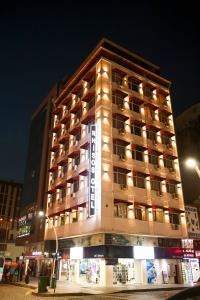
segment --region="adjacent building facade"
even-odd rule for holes
[[[200,102],[197,102],[185,110],[176,118],[175,123],[177,140],[178,148],[180,163],[180,168],[182,181],[183,185],[184,201],[189,205],[195,205],[195,201],[200,202],[200,191],[199,178],[197,174],[194,169],[190,169],[186,167],[185,163],[186,159],[191,157],[195,159],[200,163],[200,142],[199,138],[200,134]]]
[[[0,259],[4,260],[4,258],[8,260],[12,260],[14,261],[20,256],[22,251],[23,251],[23,247],[15,247],[15,242],[17,235],[18,222],[19,218],[20,210],[20,204],[23,186],[21,183],[17,183],[13,181],[2,181],[1,179],[0,184]]]
[[[45,233],[45,241],[55,240],[54,228],[58,236],[58,277],[70,281],[91,284],[104,285],[167,283],[176,283],[196,281],[187,253],[183,248],[181,238],[187,238],[186,221],[173,120],[169,87],[171,83],[160,75],[159,67],[108,40],[103,39],[66,83],[65,87],[55,101],[55,108],[52,115],[51,140],[48,157],[47,213],[48,217]],[[52,250],[46,246],[45,251],[49,256]]]

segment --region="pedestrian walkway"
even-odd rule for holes
[[[55,294],[53,289],[49,288],[48,287],[48,292],[44,294],[55,295],[89,295],[108,294],[126,292],[133,292],[152,291],[161,290],[165,291],[166,290],[177,290],[187,288],[192,286],[193,285],[185,284],[175,284],[149,285],[151,284],[145,285],[126,285],[114,287],[115,286],[109,287],[103,287],[95,285],[93,286],[85,284],[83,285],[77,283],[73,283],[66,281],[57,281],[57,285],[56,287]],[[37,290],[38,284],[38,280],[35,278],[31,278],[30,282],[31,283],[27,284],[20,282],[16,282],[12,283],[12,284],[24,287],[28,287],[34,290],[33,292],[34,294],[38,294]]]

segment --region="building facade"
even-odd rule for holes
[[[4,261],[4,258],[8,260],[16,261],[16,258],[20,256],[22,251],[23,251],[23,247],[15,247],[15,242],[17,235],[18,222],[19,218],[20,210],[20,204],[23,186],[21,183],[17,183],[13,181],[2,181],[1,179],[0,184],[0,259]]]
[[[32,117],[31,123],[27,158],[25,170],[24,183],[24,188],[22,196],[21,207],[19,222],[18,237],[17,235],[16,245],[24,246],[22,255],[22,259],[31,265],[32,269],[32,275],[35,276],[37,271],[37,263],[42,266],[45,262],[44,249],[44,235],[45,223],[44,218],[38,218],[38,211],[46,211],[46,187],[47,159],[49,139],[49,134],[51,123],[51,118],[52,108],[54,104],[54,100],[58,97],[59,92],[62,88],[61,83],[57,83],[51,90],[34,113]]]
[[[45,240],[55,240],[54,228],[58,236],[59,258],[57,264],[59,278],[82,283],[106,285],[191,282],[192,275],[188,273],[184,251],[181,240],[187,237],[187,231],[174,128],[169,87],[171,82],[161,76],[158,67],[135,54],[104,38],[91,53],[67,82],[63,91],[56,100],[52,119],[51,142],[49,149],[49,169],[47,193],[47,210],[48,220],[46,224]],[[52,252],[46,247],[45,252]]]
[[[197,174],[194,169],[190,169],[186,167],[185,163],[186,159],[191,157],[195,159],[200,163],[200,143],[199,139],[200,133],[200,103],[198,102],[188,108],[184,111],[176,118],[175,122],[177,141],[180,164],[181,177],[183,185],[184,201],[189,205],[195,205],[195,201],[199,202],[200,198],[200,191],[199,178]]]

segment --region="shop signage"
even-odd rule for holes
[[[200,258],[200,251],[198,250],[195,251],[195,256],[196,258]]]
[[[72,247],[74,248],[70,248],[70,259],[82,259],[83,257],[83,247]]]
[[[194,250],[192,249],[184,249],[182,250],[183,252],[183,257],[186,258],[194,258]]]
[[[183,239],[182,242],[182,248],[189,249],[193,249],[193,240],[191,239]]]
[[[169,258],[176,259],[183,258],[183,252],[181,248],[176,248],[174,247],[170,248],[160,247],[156,247],[154,248],[155,254],[155,258],[159,259],[164,258],[168,259],[167,258],[171,259]]]
[[[154,259],[154,247],[148,246],[135,246],[133,247],[134,249],[134,258],[137,259]]]
[[[96,125],[90,125],[90,134],[91,132],[90,141],[90,169],[89,188],[89,216],[95,215],[95,182],[96,178],[95,178],[96,160]]]
[[[32,254],[32,256],[41,256],[42,254],[42,252],[40,251],[33,251]]]

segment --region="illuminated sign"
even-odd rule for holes
[[[192,249],[183,249],[183,257],[186,258],[194,258],[194,250]]]
[[[89,216],[95,215],[95,176],[96,158],[96,125],[90,125],[90,135],[91,133],[90,140],[90,170],[89,187]]]
[[[135,246],[133,247],[134,249],[134,258],[137,259],[154,259],[154,247],[146,246]]]
[[[41,256],[42,254],[42,252],[40,251],[33,251],[32,254],[34,256]]]
[[[70,248],[70,259],[82,259],[83,257],[83,247],[72,247],[74,248]]]
[[[195,256],[196,258],[200,258],[200,251],[198,250],[195,251]]]

